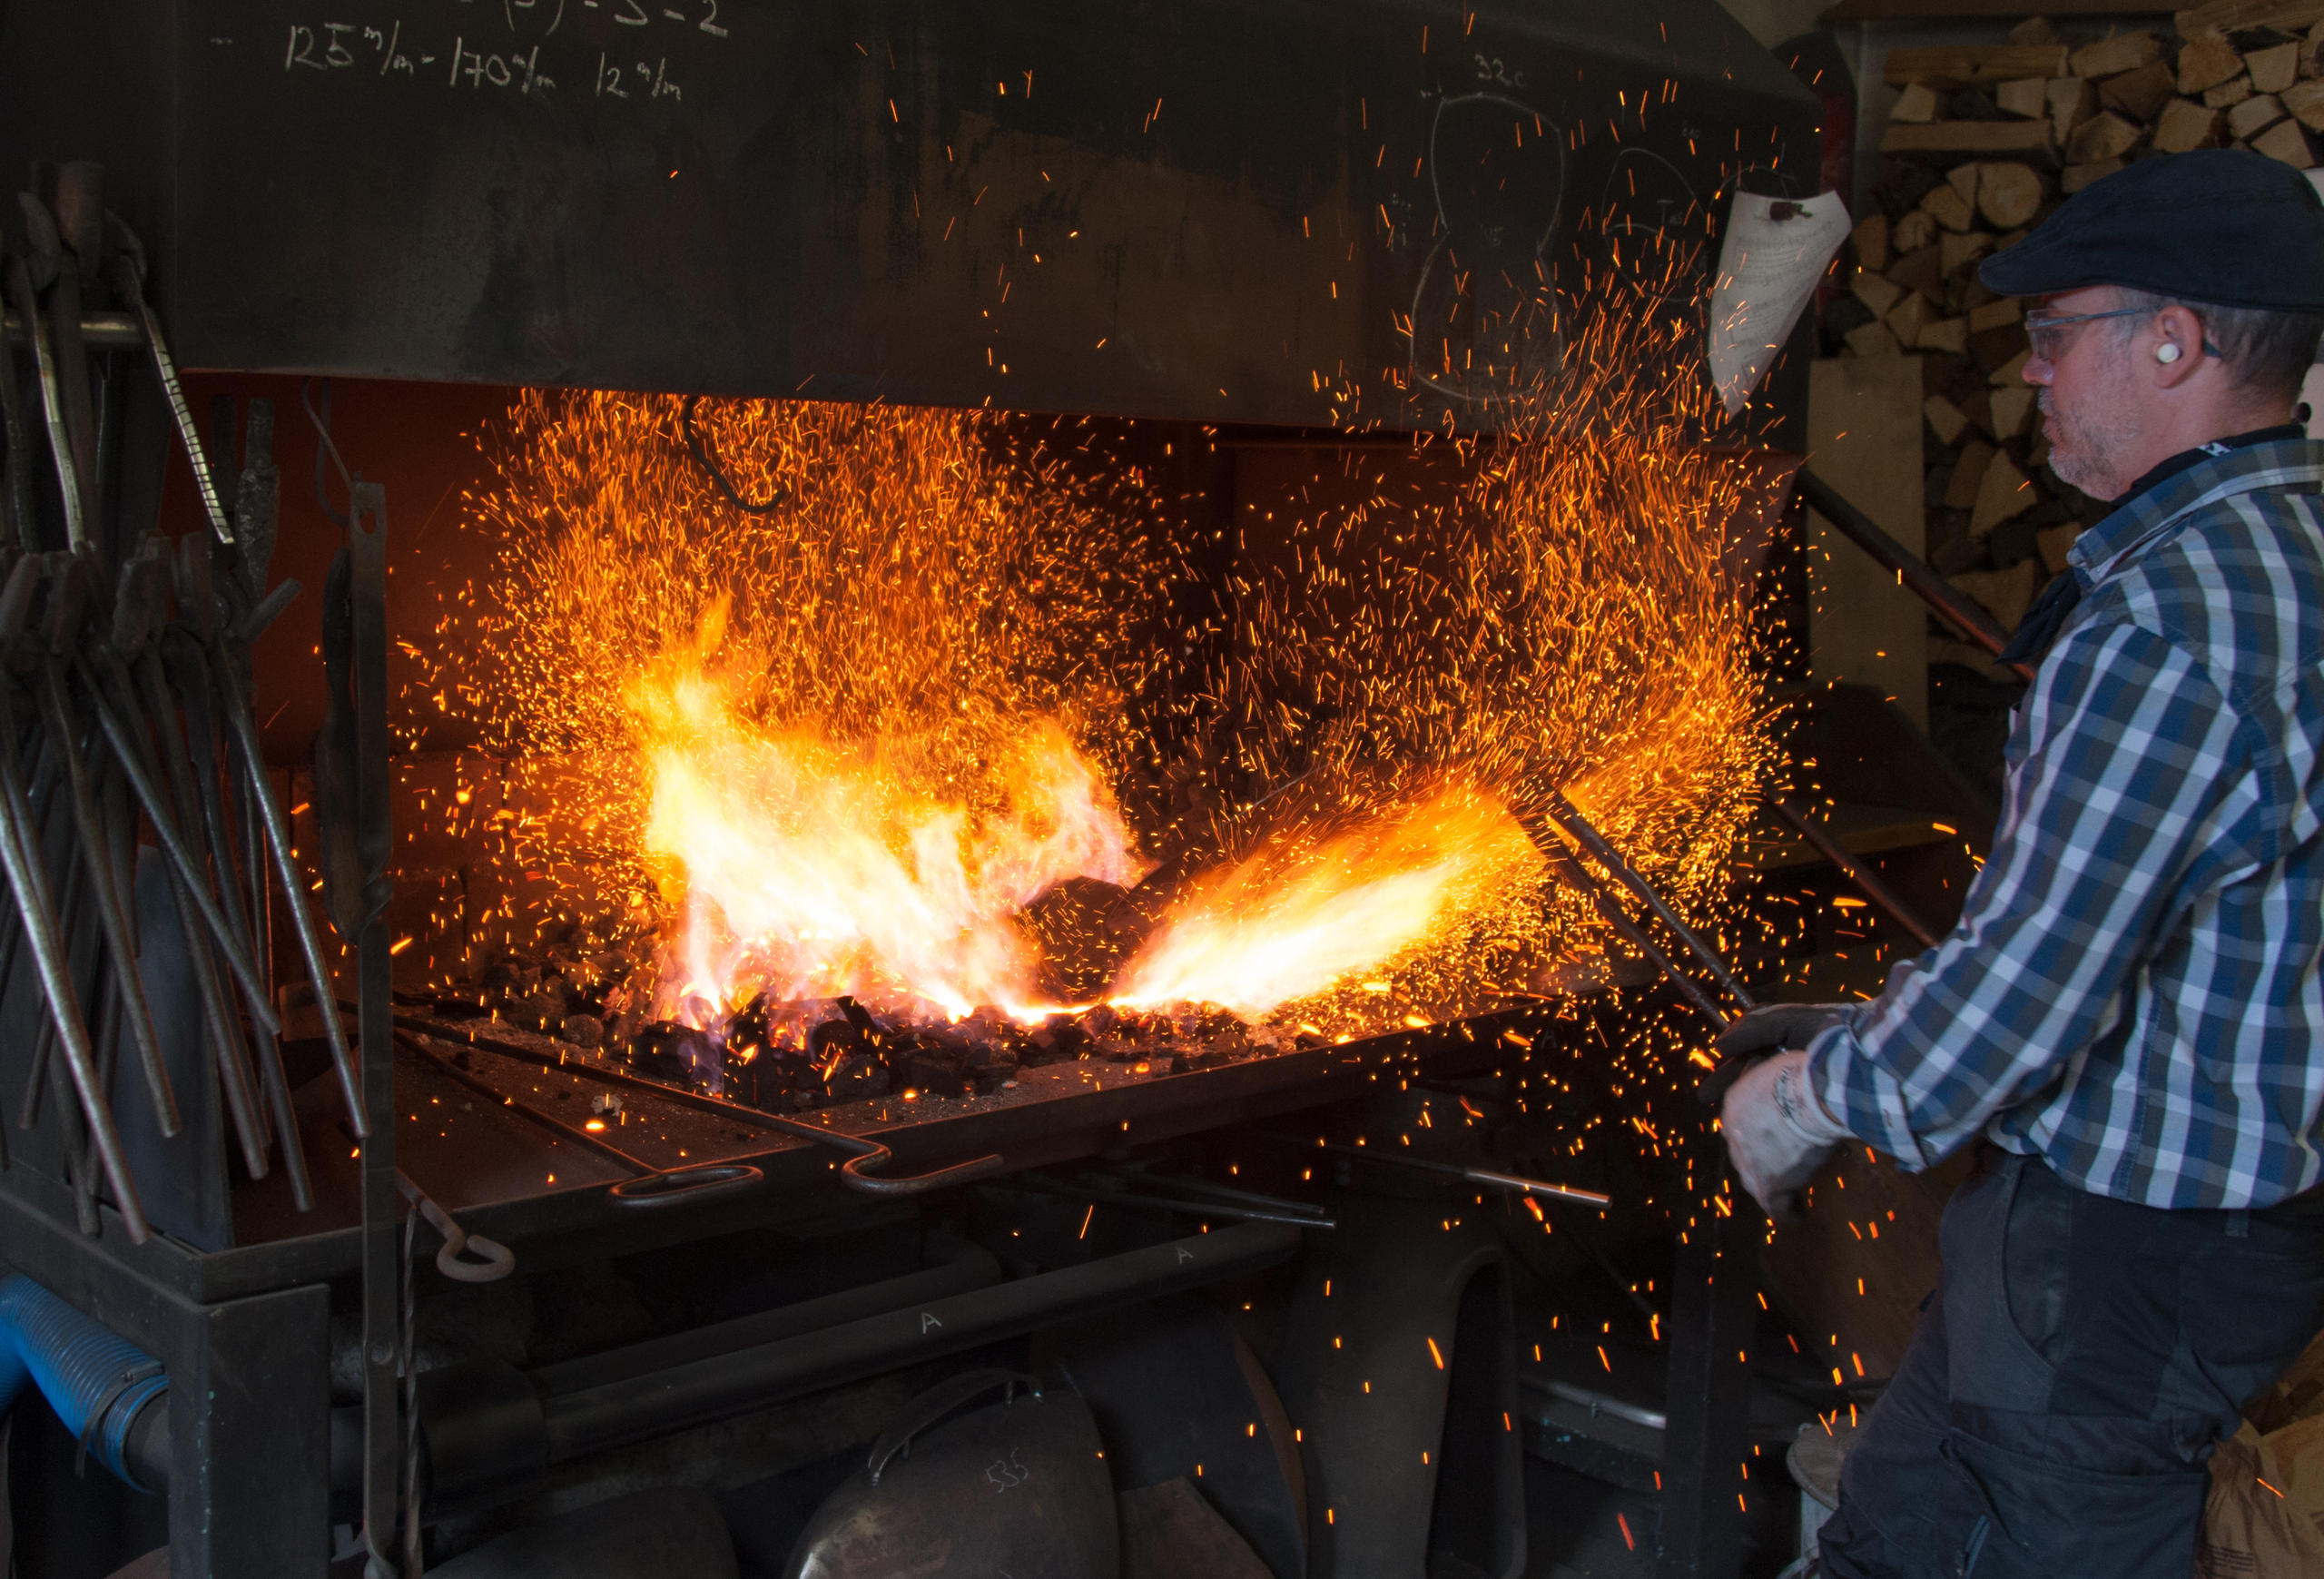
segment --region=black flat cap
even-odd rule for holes
[[[2324,312],[2324,203],[2305,174],[2275,159],[2246,150],[2217,149],[2149,157],[2090,185],[2071,198],[2018,245],[1986,258],[1978,271],[1985,287],[2007,296],[2041,295],[2105,284],[2148,291],[2195,302],[2233,307]]]

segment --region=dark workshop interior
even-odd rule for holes
[[[453,0],[340,13],[258,0],[0,0],[4,463],[0,498],[0,1448],[6,1576],[701,1579],[1776,1579],[1809,1574],[1844,1443],[1897,1370],[1938,1277],[1938,1218],[1971,1156],[1920,1169],[1850,1141],[1774,1223],[1728,1168],[1712,1039],[1755,1005],[1858,1000],[1952,930],[2003,824],[2004,745],[2033,669],[1997,658],[2081,531],[2108,514],[2049,468],[2020,303],[1975,273],[2081,190],[2151,155],[2233,144],[2307,171],[2324,144],[2324,4],[2011,9],[2010,0],[1269,0],[1265,2]]]

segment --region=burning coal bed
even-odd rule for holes
[[[570,961],[543,966],[501,967],[488,973],[482,1002],[438,1000],[431,1007],[446,1019],[478,1013],[625,1063],[640,1076],[782,1114],[910,1092],[938,1096],[990,1095],[1010,1087],[1022,1069],[1088,1060],[1125,1066],[1137,1074],[1180,1073],[1213,1068],[1265,1053],[1324,1046],[1331,1039],[1310,1028],[1250,1023],[1216,1004],[1129,1008],[1104,1003],[1057,1012],[1029,1024],[985,1007],[959,1021],[903,1009],[875,1012],[853,997],[776,1001],[761,992],[740,1010],[705,1025],[626,1018],[608,1004],[607,973],[590,963]]]

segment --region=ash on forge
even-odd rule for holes
[[[490,750],[415,788],[421,819],[470,835],[470,854],[405,946],[406,982],[446,1012],[487,1012],[761,1106],[802,1108],[905,1089],[990,1091],[1026,1064],[1098,1057],[1169,1070],[1437,1021],[1602,969],[1603,940],[1586,898],[1550,889],[1521,815],[1561,787],[1696,920],[1716,926],[1720,882],[1769,746],[1750,676],[1748,628],[1725,538],[1739,486],[1699,448],[1707,388],[1678,346],[1609,312],[1571,347],[1564,376],[1513,402],[1499,442],[1420,450],[1437,487],[1396,478],[1404,456],[1333,451],[1327,501],[1237,522],[1231,544],[1165,529],[1172,501],[1135,465],[1090,477],[1089,431],[922,409],[530,393],[484,441],[497,479],[468,513],[497,542],[497,568],[446,608],[431,674],[406,698],[415,727],[445,712],[480,725]]]

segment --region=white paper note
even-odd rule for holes
[[[1835,192],[1803,200],[1764,197],[1738,191],[1733,198],[1722,243],[1709,329],[1709,360],[1714,382],[1730,416],[1739,410],[1790,335],[1832,256],[1851,230],[1850,215]]]

